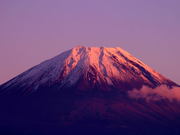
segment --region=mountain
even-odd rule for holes
[[[155,134],[160,135],[179,135],[180,131],[179,127],[180,123],[180,105],[178,97],[180,90],[179,85],[168,79],[151,68],[127,52],[120,48],[88,47],[78,46],[59,55],[51,59],[47,60],[28,70],[2,85],[0,89],[0,134],[37,135],[55,135],[84,134],[89,135],[110,134],[117,135],[121,134],[128,135],[140,135],[142,134],[151,135]],[[162,91],[162,86],[167,88]],[[134,94],[138,97],[133,98]],[[144,96],[150,96],[145,99]]]
[[[66,88],[87,89],[100,89],[105,90],[118,89],[122,91],[124,90],[139,89],[145,85],[154,88],[160,85],[166,85],[170,87],[177,85],[175,83],[156,72],[151,68],[127,52],[119,48],[92,47],[88,47],[78,46],[61,54],[38,65],[30,69],[4,84],[2,87],[6,92],[11,92],[11,89],[20,89],[22,94],[29,94],[35,92],[38,88],[45,87],[51,87],[56,85],[59,89]],[[17,92],[14,93],[17,94]]]

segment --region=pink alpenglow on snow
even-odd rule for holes
[[[21,74],[6,83],[1,87],[4,89],[11,89],[14,87],[22,87],[20,89],[30,93],[36,91],[39,87],[46,86],[50,87],[56,84],[60,88],[75,87],[81,89],[100,89],[108,91],[114,88],[122,90],[139,89],[144,85],[153,88],[157,87],[161,85],[166,85],[169,87],[176,86],[177,84],[163,76],[121,48],[91,47],[78,46],[70,50],[66,51],[55,57],[45,61]]]

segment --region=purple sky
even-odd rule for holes
[[[180,0],[0,0],[0,84],[6,81],[27,69],[41,62],[77,45],[98,46],[118,46],[126,50],[164,75],[177,82],[180,83],[180,52],[179,54],[180,46]]]

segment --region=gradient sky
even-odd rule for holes
[[[180,0],[0,0],[0,84],[8,80],[27,69],[41,62],[77,45],[96,46],[121,47],[129,52],[164,75],[180,84],[180,52]]]

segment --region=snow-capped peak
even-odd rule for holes
[[[33,91],[37,90],[40,86],[47,86],[49,87],[55,84],[59,84],[59,88],[64,87],[69,87],[73,86],[86,88],[101,87],[105,86],[110,87],[129,89],[142,87],[142,85],[147,85],[151,87],[155,87],[162,84],[173,85],[176,84],[167,79],[133,56],[119,47],[115,48],[97,47],[91,47],[77,46],[72,49],[62,53],[54,58],[47,60],[36,66],[19,75],[13,79],[9,81],[2,86],[4,89],[19,88],[27,89]]]

